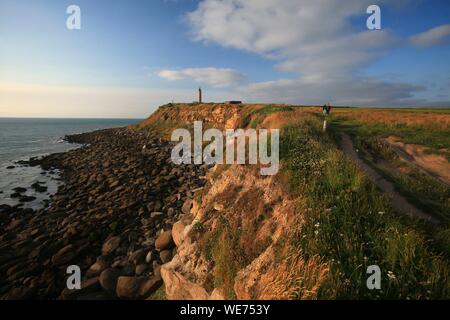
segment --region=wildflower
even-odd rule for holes
[[[318,228],[320,227],[320,223],[319,222],[315,224],[315,227]]]
[[[379,211],[378,213],[379,215],[383,215],[386,213],[383,211]]]
[[[396,280],[396,276],[395,275],[392,271],[388,271],[388,274],[387,274],[389,278],[389,279],[394,280]]]

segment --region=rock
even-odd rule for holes
[[[225,208],[223,204],[222,203],[218,203],[216,201],[213,205],[214,210],[218,211],[219,212],[225,211],[224,210]]]
[[[182,207],[182,212],[185,214],[189,214],[192,207],[192,203],[193,203],[192,199],[187,199],[184,203]]]
[[[54,265],[58,266],[68,264],[71,260],[75,258],[77,254],[73,246],[73,245],[70,244],[59,250],[56,254],[52,256],[51,261]]]
[[[183,241],[183,240],[185,237],[185,232],[186,226],[183,220],[180,220],[173,225],[172,230],[172,234],[173,240],[176,246],[179,247]]]
[[[171,230],[163,232],[161,235],[159,235],[155,242],[155,248],[160,251],[168,249],[172,249],[174,246],[174,244],[172,236],[172,232]]]
[[[0,212],[9,214],[10,212],[11,214],[12,208],[12,207],[6,204],[2,204],[1,206],[0,204]]]
[[[136,276],[140,276],[145,273],[148,269],[148,265],[144,263],[142,264],[140,264],[136,266],[135,272]]]
[[[41,186],[39,183],[35,183],[31,185],[32,188],[37,192],[38,192],[42,193],[47,191],[49,189],[45,186]]]
[[[152,212],[150,215],[151,218],[157,220],[159,220],[163,218],[164,214],[163,212]]]
[[[145,259],[146,263],[150,264],[153,260],[155,260],[157,256],[155,252],[152,250],[150,250],[147,254]]]
[[[135,300],[144,299],[148,297],[158,289],[162,284],[162,280],[158,278],[142,277],[124,277],[122,276],[118,278],[116,290],[117,296],[122,299]]]
[[[10,231],[15,229],[23,223],[23,221],[18,219],[15,219],[11,221],[9,225],[5,228],[6,231]]]
[[[160,278],[161,278],[161,265],[159,264],[155,261],[154,261],[152,266],[153,268],[153,272],[155,277]]]
[[[123,266],[122,270],[122,274],[125,276],[132,276],[134,274],[134,270],[133,266],[129,263],[128,262]]]
[[[37,197],[32,196],[28,196],[24,195],[26,196],[20,196],[19,201],[20,202],[31,202],[37,199],[35,198]]]
[[[170,262],[172,258],[172,252],[169,250],[165,250],[160,252],[160,258],[163,264]]]
[[[103,256],[99,256],[101,257],[98,257],[95,263],[88,269],[87,273],[88,277],[97,276],[109,266],[109,262],[107,258]]]
[[[77,290],[78,289],[71,289],[65,288],[62,292],[60,296],[61,301],[62,300],[75,300],[82,299],[82,296],[98,291],[100,288],[99,282],[99,278],[97,276],[96,278],[92,278],[81,283],[81,289]]]
[[[116,250],[119,246],[121,242],[121,238],[120,236],[110,237],[107,241],[105,241],[102,247],[102,253],[103,255],[107,255],[111,253]]]
[[[178,272],[175,271],[168,268],[162,267],[161,269],[161,273],[166,289],[166,295],[169,300],[208,300],[209,296],[207,292],[203,287],[198,284],[191,282]]]
[[[20,187],[16,187],[18,188],[14,188],[13,191],[15,191],[17,193],[24,193],[28,190],[26,188]]]
[[[146,253],[144,249],[140,249],[136,251],[131,255],[129,260],[136,266],[138,265],[145,260],[146,256]]]
[[[117,269],[111,268],[105,270],[101,273],[99,278],[99,282],[102,288],[106,291],[111,293],[115,293],[116,291],[117,281],[118,279],[121,275],[121,271]]]
[[[15,166],[7,166],[6,169],[10,170],[15,168]]]
[[[20,287],[16,287],[10,290],[10,291],[7,296],[8,301],[9,300],[26,300],[31,299],[35,296],[37,292],[37,288],[35,287],[28,287],[22,286]]]

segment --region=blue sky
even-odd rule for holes
[[[0,0],[0,116],[117,117],[145,117],[159,105],[171,101],[193,101],[196,97],[196,88],[200,85],[204,88],[206,100],[216,101],[241,99],[250,102],[278,102],[302,104],[319,104],[328,102],[343,105],[394,106],[450,106],[450,2],[433,0],[404,0],[394,1],[338,0],[320,1],[298,0],[232,0],[228,1],[210,0],[199,1],[181,0],[68,0]],[[382,10],[382,31],[369,31],[366,27],[366,9],[369,4],[379,4]],[[66,25],[66,8],[73,3],[81,8],[81,30],[67,30]]]

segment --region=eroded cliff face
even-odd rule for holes
[[[183,127],[191,125],[196,121],[203,121],[205,126],[213,126],[218,129],[233,129],[237,127],[241,115],[257,106],[245,105],[213,104],[168,104],[159,108],[152,116],[142,122],[136,127],[137,129],[148,128],[152,130],[157,130],[162,134],[166,136],[174,129],[179,127]]]
[[[301,199],[291,197],[286,190],[286,181],[282,174],[271,176],[262,176],[258,166],[250,165],[217,165],[208,171],[206,187],[196,191],[192,200],[188,200],[183,207],[184,217],[173,226],[172,235],[177,248],[176,253],[170,262],[162,266],[161,271],[168,299],[293,299],[296,292],[302,292],[302,298],[313,298],[317,292],[318,284],[328,271],[327,267],[312,259],[305,263],[290,245],[291,235],[299,231],[302,225],[301,215],[298,211]],[[216,128],[244,128],[250,124],[264,106],[258,105],[180,105],[163,107],[140,126],[149,126],[154,129],[171,128],[175,125],[187,125],[200,120]],[[266,127],[278,126],[280,122],[279,116],[270,115],[265,118]],[[293,117],[287,114],[283,121]]]
[[[192,203],[192,207],[185,217],[174,226],[172,232],[177,248],[177,253],[171,262],[163,266],[161,271],[166,287],[166,294],[169,299],[217,299],[234,298],[243,299],[274,298],[277,294],[271,284],[277,280],[279,265],[276,261],[274,246],[281,238],[294,217],[293,202],[282,198],[282,191],[275,178],[260,176],[258,171],[245,166],[234,166],[226,168],[215,166],[208,175],[208,186],[196,195]]]

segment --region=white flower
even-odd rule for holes
[[[388,277],[392,280],[396,280],[396,276],[395,275],[392,271],[388,271],[388,274],[387,272]]]

